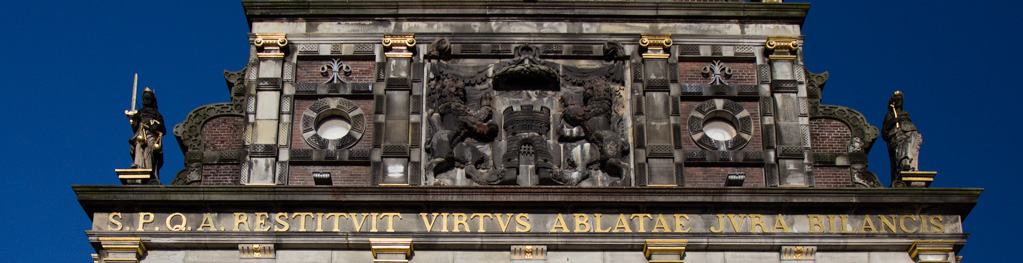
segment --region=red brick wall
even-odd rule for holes
[[[201,138],[204,145],[204,151],[216,151],[239,150],[243,148],[243,142],[244,120],[242,117],[228,116],[223,117],[218,117],[207,121],[203,126],[201,132]]]
[[[322,166],[314,165],[306,166],[292,165],[289,169],[290,174],[289,179],[289,185],[315,185],[312,176],[312,172],[327,172],[331,173],[331,178],[334,185],[351,186],[369,186],[371,183],[370,166]]]
[[[763,144],[759,110],[760,108],[758,102],[738,102],[751,116],[752,128],[752,136],[748,144],[740,150],[763,150]],[[692,138],[689,132],[688,119],[693,110],[698,106],[704,102],[702,101],[682,101],[680,107],[680,112],[682,122],[681,126],[683,143],[683,149],[690,150],[694,150],[701,149]]]
[[[848,153],[848,145],[851,139],[851,130],[847,125],[840,121],[832,119],[822,118],[810,120],[811,127],[810,131],[812,151],[816,153]]]
[[[755,63],[721,62],[725,65],[732,69],[732,74],[731,78],[724,78],[725,82],[730,85],[753,85],[757,84],[757,73]],[[707,78],[702,75],[703,68],[712,64],[711,62],[679,62],[679,82],[685,84],[709,84],[712,78]]]
[[[228,165],[204,165],[202,173],[202,185],[240,185],[240,165],[234,164],[230,164]]]
[[[851,172],[849,167],[814,167],[814,173],[815,187],[855,187],[851,180]]]
[[[352,83],[359,83],[374,82],[376,79],[376,65],[375,61],[357,60],[342,60],[341,62],[353,68],[351,74],[346,76],[342,72],[341,76],[344,81]],[[297,65],[297,82],[304,83],[310,82],[319,83],[323,83],[328,80],[329,74],[329,70],[327,76],[323,76],[320,70],[323,65],[331,63],[331,59],[322,59],[320,60],[300,60]]]
[[[302,120],[303,112],[317,100],[299,100],[295,100],[294,116],[292,125],[291,144],[291,149],[313,149],[305,141],[302,135]],[[373,121],[374,104],[372,100],[355,100],[356,103],[363,112],[365,119],[366,130],[361,139],[353,148],[372,149],[373,132],[374,128]]]
[[[746,176],[743,187],[765,187],[765,178],[763,168],[755,167],[684,167],[685,181],[686,187],[724,187],[726,179],[728,173],[732,172],[741,171],[745,172]]]

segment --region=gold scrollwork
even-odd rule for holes
[[[383,46],[387,47],[398,46],[412,47],[416,45],[416,41],[413,34],[408,34],[406,35],[385,35],[381,42]]]
[[[288,44],[288,40],[286,38],[286,34],[256,34],[256,38],[253,40],[253,44],[258,47],[263,47],[266,45],[276,45],[278,48],[286,46]]]
[[[673,43],[670,35],[642,35],[639,43],[641,47],[646,47],[650,49],[662,49],[670,47]]]
[[[770,59],[795,59],[800,44],[797,37],[793,36],[770,36],[765,43],[765,46]]]

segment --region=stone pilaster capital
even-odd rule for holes
[[[261,58],[284,57],[284,50],[281,49],[288,44],[288,41],[285,34],[277,33],[256,33],[255,38],[252,43],[259,50],[257,56]]]

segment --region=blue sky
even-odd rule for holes
[[[0,251],[0,257],[9,261],[58,262],[89,262],[92,251],[83,232],[91,226],[69,186],[77,184],[119,184],[113,170],[130,164],[126,139],[132,135],[123,111],[130,107],[132,73],[139,73],[139,86],[155,89],[167,126],[180,123],[190,110],[205,104],[230,101],[221,71],[242,69],[248,57],[247,24],[239,1],[172,2],[168,1],[16,1],[0,7],[0,23],[4,28],[4,59],[0,59],[0,72],[8,99],[0,106],[5,117],[0,142],[6,152],[0,160],[6,181],[0,188],[3,204],[0,232],[9,245]],[[1020,107],[1023,91],[1011,77],[1020,74],[1023,57],[1018,49],[1021,2],[1007,0],[970,3],[940,0],[936,1],[815,1],[804,26],[806,67],[814,72],[829,71],[831,77],[823,93],[824,103],[851,107],[865,114],[872,125],[880,126],[890,93],[901,89],[906,95],[905,107],[924,136],[920,168],[939,172],[933,187],[967,187],[986,188],[980,202],[964,223],[966,232],[973,233],[962,253],[966,262],[994,262],[1007,252],[1017,250],[1013,237],[1020,234],[1019,188],[1020,138]],[[163,182],[167,183],[182,166],[182,157],[174,140],[168,138]],[[886,146],[880,138],[870,154],[870,169],[888,182]]]

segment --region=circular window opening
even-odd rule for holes
[[[343,137],[348,134],[351,128],[351,123],[346,119],[341,116],[334,115],[336,116],[329,116],[324,118],[317,123],[316,129],[316,133],[321,137],[325,139],[339,139]]]
[[[737,136],[737,132],[732,122],[722,118],[711,118],[704,122],[703,129],[706,135],[710,138],[717,141],[728,141]]]

